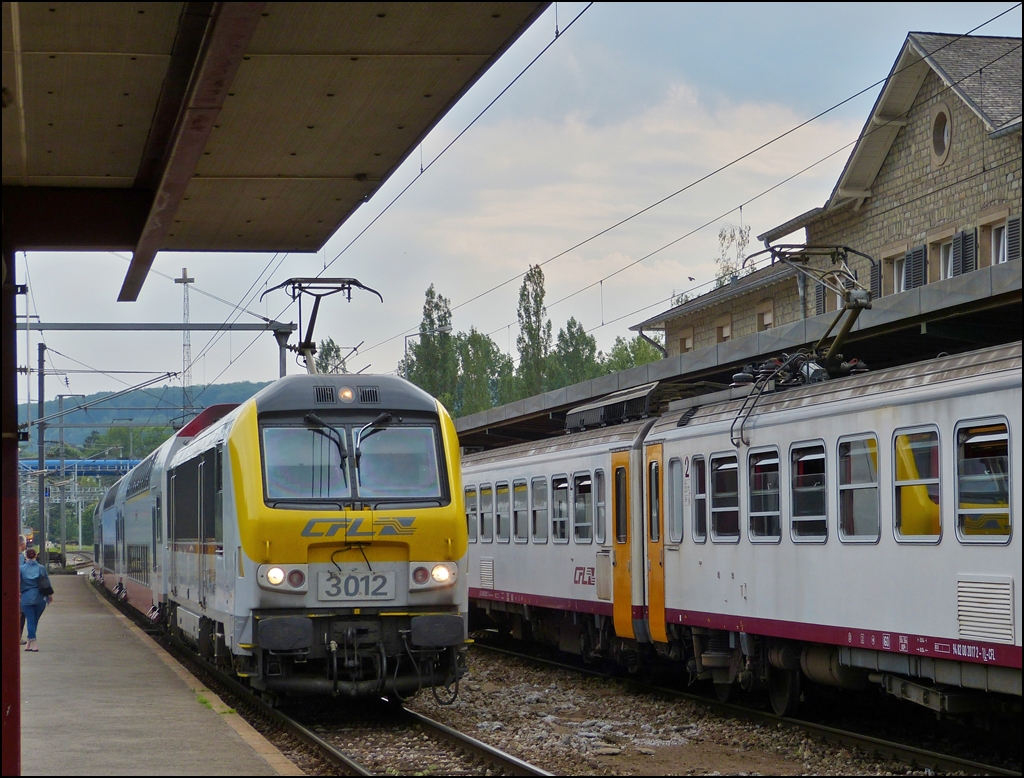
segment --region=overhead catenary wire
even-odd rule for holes
[[[411,181],[326,265],[320,275],[330,267],[404,195],[420,177],[424,173],[428,170],[473,126],[554,44],[559,38],[559,34],[556,28],[555,36],[477,115],[467,126],[456,135],[426,167],[421,166],[420,173]],[[560,33],[564,34],[575,22],[595,3],[589,2]]]
[[[646,213],[699,184],[724,171],[745,159],[777,142],[882,84],[901,71],[897,70],[867,86],[837,103],[758,146],[643,208],[582,240],[545,260],[530,265],[543,266],[560,258]],[[453,312],[522,278],[529,271],[523,271],[451,307]],[[1022,4],[1015,4],[932,51],[932,55],[997,20]],[[368,351],[402,337],[416,329],[414,325],[363,350]],[[736,210],[737,206],[727,210],[726,215]],[[834,156],[840,149],[827,156]],[[1004,54],[992,61],[998,61]],[[626,266],[632,266],[635,262]]]

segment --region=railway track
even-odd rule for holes
[[[258,697],[253,691],[184,647],[170,641],[162,631],[155,629],[136,611],[111,598],[106,590],[101,589],[107,599],[161,645],[192,673],[222,696],[231,698],[231,706],[247,713],[246,718],[260,717],[296,738],[319,759],[333,768],[330,774],[359,775],[363,776],[425,774],[464,775],[522,775],[549,776],[553,774],[420,714],[384,700],[346,706],[341,702],[304,706],[300,703],[275,706]]]
[[[868,755],[893,758],[900,761],[912,768],[980,775],[997,775],[1020,776],[1020,771],[976,761],[876,737],[858,732],[795,718],[780,717],[766,711],[740,704],[721,702],[715,698],[633,680],[623,680],[627,686],[636,691],[696,703],[722,716],[773,727],[781,727],[796,731],[816,740],[858,750]],[[507,655],[528,662],[590,676],[605,677],[605,673],[504,647],[487,644],[478,640],[472,649]]]

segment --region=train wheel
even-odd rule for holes
[[[799,671],[780,670],[772,667],[769,677],[769,693],[773,711],[780,716],[790,716],[794,714],[800,702],[800,675]]]
[[[734,699],[736,695],[736,684],[729,682],[715,682],[714,684],[717,696],[720,702],[724,703],[728,703]]]

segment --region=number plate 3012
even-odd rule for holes
[[[318,580],[318,601],[372,601],[391,600],[395,598],[395,586],[396,574],[392,572],[371,572],[363,570],[360,571],[328,572],[320,572]]]

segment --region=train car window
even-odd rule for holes
[[[711,457],[711,537],[713,542],[738,542],[739,536],[738,462],[735,454]]]
[[[482,484],[480,487],[480,540],[483,542],[492,542],[493,538],[493,516],[494,498],[492,486],[489,484]]]
[[[666,484],[667,500],[668,533],[670,543],[680,543],[683,538],[683,470],[681,459],[675,457],[669,461],[669,470],[668,479]]]
[[[842,542],[876,542],[880,535],[878,472],[878,448],[876,438],[872,435],[840,439],[838,451],[839,477],[839,537]]]
[[[779,455],[776,449],[765,451],[751,452],[748,458],[749,496],[749,537],[752,542],[781,540],[780,501],[780,476]]]
[[[661,512],[661,501],[660,466],[658,461],[650,461],[648,469],[648,526],[650,542],[660,542]]]
[[[435,430],[428,426],[389,426],[376,435],[361,437],[360,456],[357,460],[358,488],[359,496],[363,498],[387,498],[440,499],[443,495]]]
[[[894,437],[894,516],[896,539],[901,540],[926,541],[938,541],[941,536],[941,518],[939,469],[940,455],[938,433],[934,429],[897,431]]]
[[[548,536],[547,530],[548,514],[548,504],[547,481],[545,477],[536,477],[531,480],[532,518],[532,538],[535,543],[546,543]]]
[[[617,467],[615,471],[615,502],[614,509],[615,533],[617,542],[626,544],[628,537],[628,489],[626,467]]]
[[[173,470],[173,512],[171,516],[172,542],[189,541],[198,541],[200,536],[199,516],[200,510],[199,460],[196,458],[181,464]]]
[[[511,535],[511,503],[509,486],[507,482],[500,482],[495,484],[495,517],[496,537],[498,542],[508,543]]]
[[[551,535],[553,542],[568,543],[569,504],[569,479],[565,476],[554,476],[552,480],[552,526]]]
[[[605,479],[603,470],[597,469],[594,474],[595,516],[595,538],[597,543],[602,544],[606,541],[606,502]]]
[[[1010,537],[1010,469],[1008,427],[1002,419],[978,422],[961,423],[957,428],[956,532],[961,542],[980,543],[1006,543]]]
[[[574,539],[576,543],[591,543],[593,538],[593,518],[594,508],[592,479],[589,473],[574,475],[573,482],[574,509],[573,514],[573,527]]]
[[[527,543],[529,532],[529,500],[527,484],[525,480],[515,480],[513,484],[513,536],[516,543]]]
[[[334,440],[316,430],[298,427],[268,427],[263,430],[263,452],[266,499],[334,499],[351,497],[351,492],[346,469],[340,458],[338,448]]]
[[[706,542],[707,532],[707,495],[706,462],[702,456],[695,456],[691,461],[691,472],[693,503],[693,512],[692,517],[693,525],[692,529],[694,541],[701,543]]]
[[[800,443],[791,448],[791,490],[792,512],[791,535],[794,542],[825,542],[827,538],[827,505],[826,456],[824,444],[808,444]]]
[[[469,543],[473,543],[477,542],[478,536],[478,524],[479,520],[478,516],[477,491],[475,486],[465,488],[465,509]]]

